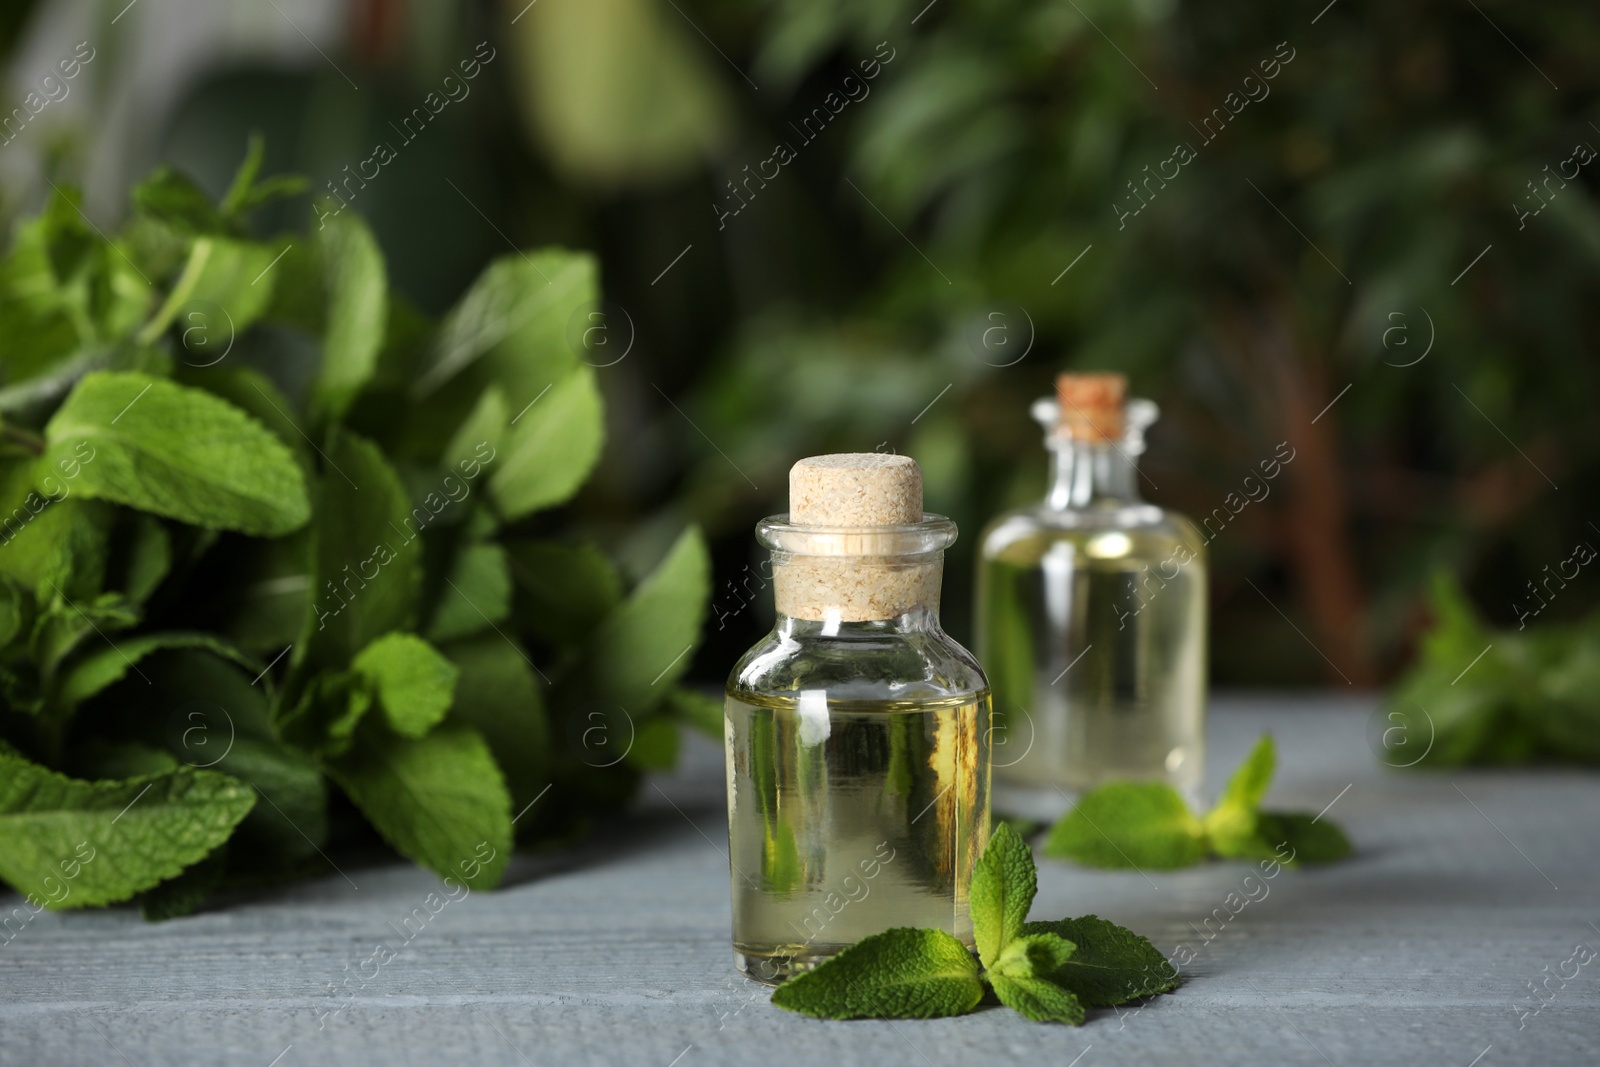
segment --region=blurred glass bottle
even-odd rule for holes
[[[1144,451],[1144,432],[1159,416],[1155,403],[1141,398],[1124,403],[1126,379],[1117,374],[1062,374],[1055,399],[1036,400],[1031,413],[1044,429],[1052,463],[1048,493],[1040,504],[999,515],[982,535],[977,580],[977,651],[992,684],[998,732],[993,749],[995,808],[1046,819],[1067,808],[1074,794],[1115,779],[1165,780],[1197,802],[1203,772],[1207,580],[1204,536],[1189,519],[1147,503],[1138,496],[1136,458]]]

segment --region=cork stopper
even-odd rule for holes
[[[921,606],[937,608],[944,545],[953,537],[953,524],[916,532],[893,529],[923,525],[921,468],[910,457],[872,453],[849,453],[804,458],[790,470],[790,510],[779,541],[774,541],[774,583],[777,610],[793,618],[846,622],[890,620]]]
[[[918,464],[908,456],[874,453],[844,453],[805,458],[794,464],[790,472],[790,522],[799,525],[851,527],[913,524],[922,520],[922,473]]]
[[[1061,373],[1057,379],[1059,433],[1079,441],[1099,443],[1119,440],[1124,434],[1124,409],[1127,381],[1124,375],[1116,373]]]

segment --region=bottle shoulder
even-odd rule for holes
[[[1121,534],[1129,538],[1135,554],[1162,556],[1183,548],[1193,558],[1204,558],[1207,539],[1197,525],[1185,515],[1143,502],[1062,510],[1042,504],[1003,513],[990,522],[980,537],[980,554],[986,559],[1033,556],[1060,542],[1091,543],[1109,534]]]
[[[742,692],[773,694],[825,689],[833,699],[918,699],[977,694],[988,690],[988,681],[975,656],[941,630],[826,637],[811,635],[797,638],[775,630],[742,655],[730,673],[726,688],[731,695]]]

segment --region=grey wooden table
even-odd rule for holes
[[[1600,776],[1570,772],[1400,772],[1383,768],[1366,741],[1373,703],[1296,697],[1219,700],[1212,708],[1210,789],[1264,728],[1278,736],[1281,768],[1269,802],[1316,812],[1327,804],[1357,842],[1358,856],[1334,867],[1278,874],[1207,941],[1204,923],[1252,870],[1238,863],[1167,873],[1094,872],[1042,860],[1036,918],[1097,912],[1147,934],[1167,953],[1184,944],[1196,953],[1184,988],[1135,1012],[1094,1011],[1084,1028],[1034,1025],[1003,1009],[934,1022],[818,1022],[782,1012],[731,970],[721,755],[710,743],[691,746],[683,770],[646,785],[638,818],[623,830],[561,857],[518,856],[502,889],[448,903],[382,967],[362,966],[379,940],[396,946],[402,921],[440,886],[430,875],[396,861],[348,869],[297,887],[233,899],[192,918],[151,925],[127,908],[42,916],[0,950],[0,1064],[228,1064],[288,1067],[317,1063],[616,1064],[673,1067],[779,1062],[936,1065],[1010,1061],[1034,1064],[1431,1064],[1592,1063],[1600,1058],[1600,960],[1578,967],[1575,946],[1600,947]],[[344,994],[328,991],[361,970]]]

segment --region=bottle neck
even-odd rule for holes
[[[797,641],[809,638],[859,637],[863,638],[924,633],[933,634],[941,632],[937,607],[936,603],[930,605],[920,605],[894,618],[879,620],[857,621],[842,621],[836,617],[809,619],[777,613],[774,631],[781,637]]]
[[[1126,449],[1110,444],[1093,444],[1055,436],[1045,444],[1050,454],[1049,490],[1045,502],[1052,510],[1080,509],[1103,503],[1114,504],[1138,502],[1137,471],[1133,457]]]

